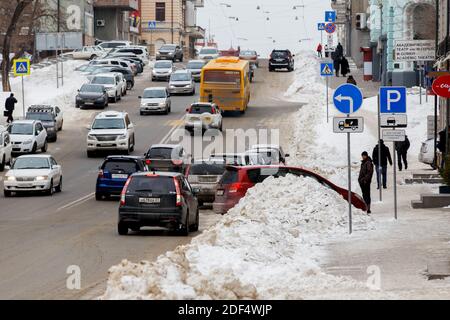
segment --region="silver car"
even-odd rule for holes
[[[193,188],[197,188],[199,191],[197,195],[199,205],[201,206],[205,203],[213,203],[215,199],[215,196],[217,184],[221,178],[225,170],[226,164],[223,159],[207,159],[205,160],[197,160],[192,163],[187,174],[187,178],[190,184]]]
[[[204,60],[193,60],[189,61],[186,67],[186,70],[190,71],[194,80],[194,81],[199,82],[201,78],[201,72],[206,63]]]
[[[195,95],[195,84],[193,80],[191,72],[187,70],[178,70],[172,74],[170,78],[169,85],[169,93],[174,94],[180,94],[187,93],[191,95]]]
[[[151,87],[144,90],[143,96],[139,96],[139,99],[141,99],[140,108],[140,115],[143,115],[147,113],[151,113],[155,112],[167,114],[171,111],[171,103],[170,94],[165,87]]]
[[[166,60],[162,60],[160,61],[156,61],[154,64],[152,72],[152,81],[156,81],[163,80],[168,81],[170,78],[173,72],[174,68],[173,62],[171,61]]]

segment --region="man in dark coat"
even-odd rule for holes
[[[333,65],[336,73],[336,77],[339,77],[339,73],[341,65],[341,58],[343,57],[336,55],[334,61]]]
[[[381,188],[380,187],[380,174],[382,177],[383,188],[386,189],[387,187],[387,167],[388,161],[391,166],[392,166],[392,160],[389,148],[385,145],[383,140],[380,140],[381,150],[381,159],[379,159],[379,145],[377,144],[374,149],[373,152],[372,156],[373,162],[375,166],[377,175],[377,189]]]
[[[336,51],[338,56],[342,56],[344,55],[343,48],[343,47],[340,42],[339,42],[336,48]]]
[[[370,188],[374,170],[373,171],[373,166],[372,159],[368,155],[368,154],[365,150],[361,155],[362,157],[361,167],[360,171],[358,181],[361,188],[364,200],[368,208],[367,214],[371,214],[371,193]]]
[[[344,57],[342,57],[341,62],[341,73],[345,78],[347,74],[350,73],[350,69],[348,60]]]
[[[7,98],[5,102],[5,108],[6,112],[5,115],[7,118],[7,123],[9,123],[13,122],[13,117],[12,117],[14,109],[15,109],[15,103],[17,103],[17,101],[14,97],[14,94],[12,93],[11,92],[10,97]]]
[[[395,148],[397,153],[398,159],[398,163],[399,171],[402,171],[402,160],[406,171],[408,169],[407,154],[408,151],[410,147],[410,142],[407,136],[405,136],[405,141],[397,142],[395,144]]]

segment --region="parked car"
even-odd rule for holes
[[[284,152],[281,146],[277,145],[260,144],[258,145],[254,145],[245,153],[250,156],[252,164],[267,165],[275,165],[282,164],[286,165],[286,158],[290,156]],[[254,154],[259,154],[261,157],[255,157]],[[261,161],[262,159],[262,163],[257,161]]]
[[[250,62],[250,65],[255,65],[253,66],[259,67],[258,55],[256,51],[252,50],[244,50],[240,52],[239,58],[243,60],[246,60]]]
[[[142,47],[130,46],[124,47],[120,46],[122,47],[115,48],[111,53],[115,55],[118,54],[124,54],[122,53],[128,54],[132,54],[136,56],[143,61],[143,62],[146,66],[149,62],[148,56],[146,50],[145,51]]]
[[[208,61],[219,58],[220,54],[219,50],[217,48],[211,47],[202,47],[198,54],[198,58],[205,61]]]
[[[115,155],[106,157],[99,169],[96,185],[96,192],[95,194],[96,200],[101,200],[104,198],[108,198],[111,196],[120,194],[129,176],[137,172],[142,172],[147,170],[143,157],[129,156],[120,156]]]
[[[111,58],[107,58],[99,60],[93,60],[89,63],[94,66],[102,65],[106,65],[121,66],[125,68],[129,68],[133,73],[134,77],[137,73],[137,68],[135,64],[125,60],[118,58],[113,58],[109,57]]]
[[[84,84],[78,91],[76,98],[76,107],[81,109],[86,106],[91,106],[104,108],[108,106],[109,96],[108,98],[108,93],[104,85],[98,84]]]
[[[51,155],[24,155],[19,157],[13,162],[12,166],[5,176],[4,183],[4,197],[10,197],[13,192],[44,192],[48,195],[52,195],[54,191],[58,192],[62,192],[62,169]]]
[[[156,53],[156,60],[170,60],[174,62],[178,60],[178,61],[182,62],[183,60],[183,51],[181,47],[181,46],[174,44],[166,44],[162,46],[161,46],[159,50]]]
[[[140,108],[140,115],[144,115],[144,114],[157,112],[167,114],[171,112],[171,101],[170,94],[166,87],[152,87],[144,89],[143,96],[137,98],[141,99]]]
[[[171,74],[169,82],[169,87],[168,89],[170,94],[179,94],[188,93],[191,95],[195,95],[195,83],[189,70],[178,70]]]
[[[12,157],[12,146],[9,134],[6,128],[2,126],[0,126],[0,172],[4,171],[6,165],[11,163]]]
[[[122,54],[113,54],[106,56],[113,59],[119,59],[123,61],[131,63],[136,69],[136,74],[141,74],[144,70],[144,62],[136,56],[134,55],[124,53]],[[132,70],[133,74],[134,76],[134,72]]]
[[[190,159],[190,155],[187,154],[185,150],[181,145],[169,144],[157,144],[151,146],[145,154],[145,160],[147,167],[149,171],[167,171],[185,173],[187,168],[191,161]]]
[[[189,61],[186,67],[186,70],[190,71],[192,75],[192,77],[196,82],[200,82],[201,76],[201,71],[204,65],[206,64],[204,60],[193,60]]]
[[[135,173],[128,179],[121,194],[119,210],[118,233],[121,235],[127,235],[130,228],[134,231],[139,231],[141,227],[153,226],[164,227],[177,231],[186,236],[192,231],[198,231],[199,225],[199,208],[196,196],[197,190],[193,189],[183,175],[179,173],[159,172],[150,173],[146,172],[144,173]]]
[[[132,45],[132,42],[130,41],[112,40],[114,41],[105,41],[100,43],[99,46],[103,48],[104,50],[109,52],[110,51],[115,48],[119,47],[130,46]]]
[[[40,120],[47,132],[47,140],[53,142],[57,141],[57,133],[62,127],[62,112],[58,107],[54,107],[47,105],[33,105],[28,108],[25,119],[30,120]]]
[[[115,102],[121,99],[124,87],[123,77],[122,74],[118,75],[120,73],[104,73],[102,74],[97,74],[91,77],[90,84],[95,84],[104,86],[107,92],[109,99]],[[126,83],[125,86],[126,88]]]
[[[92,60],[97,58],[102,57],[107,53],[102,47],[98,46],[84,46],[84,47],[77,49],[76,49],[72,52],[65,54],[73,57],[73,59]]]
[[[211,154],[209,159],[212,160],[222,160],[224,161],[226,165],[235,166],[244,166],[248,164],[247,158],[246,158],[245,154],[241,153],[213,153],[215,154]]]
[[[16,120],[8,126],[8,133],[9,133],[12,145],[12,153],[34,153],[40,148],[42,152],[46,152],[48,147],[47,140],[47,132],[44,127],[40,120]]]
[[[269,70],[270,72],[274,71],[278,69],[286,69],[290,72],[294,70],[294,59],[295,55],[294,55],[288,50],[273,50],[270,56],[269,63]]]
[[[221,112],[217,105],[213,103],[206,103],[201,102],[197,103],[193,103],[190,107],[186,109],[186,114],[184,119],[185,125],[185,130],[192,132],[197,128],[201,129],[203,131],[210,129],[217,129],[222,131],[223,121]]]
[[[94,120],[87,137],[87,156],[90,157],[94,156],[97,151],[119,151],[126,152],[127,155],[133,152],[136,144],[134,126],[129,117],[128,113],[124,112],[110,111],[106,111],[97,115]]]
[[[119,66],[112,66],[107,65],[103,66],[100,66],[91,73],[93,75],[104,73],[122,73],[123,77],[125,78],[126,84],[126,90],[131,90],[134,86],[135,81],[133,73],[127,68],[126,68]]]
[[[213,209],[215,213],[224,214],[238,203],[241,198],[245,196],[247,190],[256,184],[262,182],[268,177],[273,176],[277,178],[286,176],[287,174],[291,174],[299,176],[310,177],[340,194],[346,200],[348,200],[348,190],[342,188],[337,186],[323,177],[311,171],[298,167],[276,166],[246,166],[240,167],[232,166],[228,166],[219,183],[217,189]],[[359,209],[366,211],[367,207],[363,199],[357,194],[352,192],[351,201],[353,206]]]
[[[204,203],[213,203],[215,198],[216,189],[217,185],[225,170],[225,162],[221,159],[212,160],[210,159],[204,159],[200,160],[197,160],[192,163],[189,168],[186,176],[191,186],[198,189],[197,197],[200,206],[203,206]]]
[[[163,80],[168,81],[174,69],[173,62],[171,61],[165,60],[161,60],[163,61],[156,61],[154,64],[152,71],[152,81]]]
[[[419,162],[429,165],[433,168],[435,168],[434,146],[434,139],[429,139],[422,143],[422,144],[419,155]]]

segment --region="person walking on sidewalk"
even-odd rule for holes
[[[319,43],[316,50],[319,58],[322,58],[322,51],[323,47],[322,49],[322,45],[323,44]]]
[[[370,189],[374,170],[373,165],[372,159],[371,159],[365,150],[361,155],[362,156],[361,167],[358,180],[360,187],[362,191],[363,198],[366,204],[368,209],[367,213],[370,214],[371,212],[371,191]]]
[[[353,84],[353,85],[357,86],[357,82],[356,81],[352,75],[349,75],[347,79],[347,83],[349,84]]]
[[[8,117],[7,118],[7,122],[8,124],[13,122],[13,112],[15,108],[15,103],[16,105],[17,101],[15,98],[13,92],[12,94],[11,92],[10,97],[7,98],[5,102],[5,109],[4,116]]]
[[[404,165],[405,170],[408,170],[407,153],[410,147],[410,142],[407,136],[405,136],[405,140],[400,142],[396,142],[395,144],[395,148],[397,153],[398,159],[398,165],[399,171],[402,171],[402,168],[404,163]],[[403,164],[402,165],[402,160],[403,162]]]
[[[389,148],[385,145],[383,140],[381,138],[380,142],[381,148],[381,159],[379,159],[379,145],[377,144],[374,149],[372,155],[373,162],[375,166],[377,177],[377,189],[381,188],[380,187],[380,174],[382,177],[382,184],[384,189],[388,188],[387,187],[387,167],[388,161],[392,167],[392,160]]]
[[[347,74],[350,73],[349,63],[347,59],[344,57],[342,57],[341,62],[341,73],[343,77],[346,77]]]
[[[341,57],[339,56],[335,56],[335,58],[333,62],[333,65],[336,72],[336,77],[339,77],[339,73],[341,64]]]
[[[340,42],[339,42],[337,46],[336,45],[336,49],[337,55],[342,57],[344,55],[343,48],[343,47]]]
[[[329,56],[329,48],[327,44],[326,44],[324,48],[325,57],[328,58]]]

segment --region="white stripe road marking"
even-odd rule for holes
[[[57,211],[59,211],[73,207],[74,207],[83,203],[93,198],[95,194],[95,192],[93,192],[76,200],[65,205],[57,209]]]

